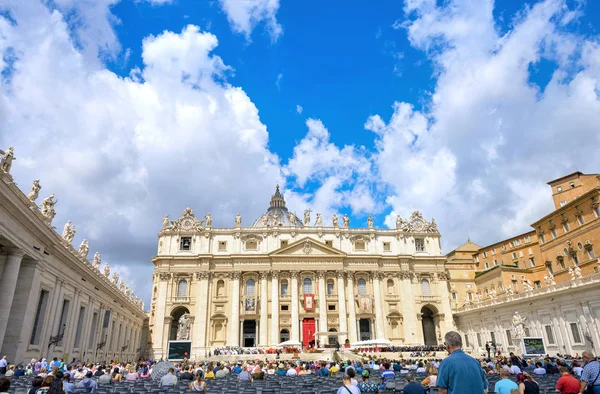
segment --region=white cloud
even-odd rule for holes
[[[283,78],[283,74],[281,73],[280,72],[277,76],[275,83],[276,86],[278,90],[281,90],[281,82]]]
[[[300,105],[296,105],[296,111],[298,114],[302,114],[303,110],[303,107]]]
[[[266,29],[270,35],[272,41],[276,41],[283,32],[282,26],[277,22],[276,15],[279,8],[279,0],[218,0],[221,6],[226,15],[233,30],[244,35],[249,40],[252,32],[257,25],[264,22]]]

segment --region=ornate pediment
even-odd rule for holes
[[[289,245],[274,251],[269,255],[274,256],[339,256],[341,257],[346,255],[343,252],[311,238],[306,237]]]
[[[418,211],[414,211],[411,215],[409,219],[405,221],[398,215],[396,223],[396,228],[404,232],[439,233],[435,219],[430,222],[424,219],[423,215]]]
[[[195,216],[194,211],[190,208],[186,208],[179,219],[171,221],[169,226],[164,228],[171,230],[193,231],[202,230],[204,221],[199,221]]]

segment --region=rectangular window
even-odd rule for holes
[[[547,267],[549,274],[553,275],[554,274],[552,265],[551,263],[547,265]]]
[[[489,269],[489,262],[485,262],[485,268],[486,270]]]
[[[227,242],[225,241],[219,241],[218,248],[219,251],[226,251],[227,249]]]
[[[563,223],[563,229],[565,233],[569,232],[570,229],[568,223]]]
[[[522,257],[524,256],[522,249],[520,252],[519,250],[519,256]]]
[[[325,243],[326,245],[332,247],[332,240],[326,240]]]
[[[106,311],[105,312],[104,319],[102,328],[108,328],[109,326],[109,325],[111,314],[109,310],[108,310]]]
[[[491,253],[492,251],[492,255],[496,255],[496,250],[494,249],[496,248],[492,249]]]
[[[453,301],[457,301],[457,293],[453,292],[452,295],[452,299]]]
[[[503,246],[501,248],[502,252],[506,251],[506,249],[505,245],[501,245]]]
[[[534,287],[539,289],[540,287],[541,289],[541,282],[539,281],[534,281]]]
[[[535,261],[534,257],[530,257],[529,259],[529,263],[530,267],[535,267]]]
[[[593,208],[594,213],[596,217],[600,217],[600,206],[597,206]]]
[[[533,254],[533,252],[532,248],[529,248],[528,250],[528,254],[531,255]]]
[[[62,327],[66,325],[69,309],[70,304],[70,300],[64,300],[61,312],[61,316],[59,321],[58,332],[57,334],[59,334],[63,331]],[[62,346],[63,342],[61,338],[61,341],[57,342],[56,346]]]
[[[553,331],[551,325],[545,325],[546,339],[547,343],[552,345],[556,343],[555,342]]]
[[[578,325],[578,323],[570,323],[570,326],[573,338],[574,343],[581,343],[581,337]]]
[[[545,241],[545,239],[544,234],[540,234],[539,237],[541,243],[544,243]]]
[[[557,192],[562,192],[562,186],[558,186],[557,188]]]
[[[334,293],[334,284],[332,283],[327,283],[327,295],[333,295]]]
[[[574,253],[572,256],[573,261],[575,265],[578,265],[579,263],[578,257],[577,254],[578,253]]]
[[[482,347],[482,342],[481,333],[478,333],[476,334],[478,346],[481,347]]]
[[[246,241],[245,245],[247,250],[257,250],[257,242],[254,240],[248,240],[250,241]]]
[[[280,295],[283,296],[287,296],[288,294],[288,284],[286,283],[282,283],[280,286]]]
[[[476,262],[479,263],[479,256],[476,256],[475,259]]]
[[[281,305],[281,311],[287,311],[289,310],[289,306],[287,305]]]
[[[517,253],[515,252],[512,253],[512,257],[513,261],[515,259],[517,259]]]
[[[365,249],[365,242],[363,241],[356,241],[354,244],[355,250],[360,251],[364,251]]]
[[[98,322],[98,313],[94,311],[92,320],[91,331],[89,337],[88,345],[88,349],[92,348],[94,343],[96,330]]]
[[[180,250],[184,251],[188,251],[191,250],[191,237],[181,237],[180,244]]]
[[[526,236],[525,238],[525,242],[528,243],[532,242],[531,241],[531,237],[530,236]]]
[[[34,345],[38,345],[42,329],[48,301],[49,296],[49,292],[45,290],[41,290],[39,298],[35,316],[34,323],[30,340],[30,344]]]
[[[280,247],[282,248],[288,246],[288,240],[281,240],[281,244]]]
[[[557,233],[556,229],[552,229],[551,232],[551,236],[552,234],[553,239],[557,238]]]
[[[512,343],[511,331],[512,330],[508,329],[505,331],[507,339],[507,343]]]
[[[80,309],[75,335],[74,348],[78,348],[80,347],[81,337],[81,332],[82,332],[85,315],[86,308],[82,306]]]
[[[494,332],[490,332],[490,336],[491,340],[492,343],[496,343],[495,334]]]
[[[336,309],[336,308],[335,304],[329,304],[328,306],[328,310],[331,311],[335,311]]]
[[[587,250],[589,258],[592,259],[596,258],[595,257],[595,254],[593,250],[593,248],[588,248]]]
[[[498,263],[496,259],[493,260],[493,265],[496,266],[498,265]]]
[[[417,253],[418,252],[423,252],[425,249],[424,243],[424,239],[420,238],[416,238],[415,241],[415,245]]]
[[[560,202],[560,206],[562,207],[566,205],[567,201],[565,200],[561,201]]]
[[[584,225],[585,223],[584,219],[582,215],[578,215],[577,218],[578,221],[580,225]]]
[[[487,258],[487,252],[483,252],[483,258]]]
[[[391,244],[388,242],[383,242],[383,251],[387,251],[387,252],[391,251]]]
[[[571,188],[575,188],[575,185],[573,181],[572,180],[569,184]]]

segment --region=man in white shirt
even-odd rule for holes
[[[287,376],[296,376],[297,374],[297,372],[293,366],[293,365],[287,370],[286,375]]]
[[[168,386],[175,386],[177,383],[177,378],[174,374],[174,370],[173,368],[169,368],[168,370],[168,374],[162,377],[160,381],[160,385],[161,387]]]
[[[546,370],[542,367],[542,364],[538,362],[538,363],[535,364],[536,368],[533,371],[534,374],[537,375],[544,375],[546,374]]]
[[[7,372],[7,368],[8,364],[6,355],[1,359],[0,360],[0,374],[4,375]]]
[[[518,366],[514,365],[510,365],[509,370],[510,370],[510,374],[512,374],[516,375],[522,372],[520,368]]]

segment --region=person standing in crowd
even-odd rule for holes
[[[593,394],[600,394],[600,364],[592,353],[588,351],[584,351],[582,354],[582,357],[585,364],[581,376],[581,383],[579,393],[581,394],[585,393],[587,389],[591,388]]]
[[[5,354],[0,361],[0,373],[1,375],[5,375],[7,371],[8,364],[7,357]]]
[[[11,383],[9,379],[2,377],[4,378],[0,378],[0,394],[9,394],[10,386]]]
[[[483,394],[486,383],[484,371],[476,360],[463,352],[462,347],[462,339],[459,333],[454,331],[449,331],[445,336],[445,345],[449,356],[442,361],[439,367],[437,381],[437,385],[439,389],[439,394]],[[469,381],[469,385],[464,383]]]
[[[510,371],[506,368],[501,368],[500,375],[501,379],[495,384],[494,391],[499,394],[511,394],[511,390],[518,390],[519,388],[517,384],[510,379]]]
[[[488,359],[490,358],[490,354],[491,348],[489,342],[486,342],[485,348],[487,353],[487,357]]]
[[[342,381],[343,385],[338,389],[336,394],[361,394],[361,393],[360,389],[356,386],[352,385],[350,375],[349,377],[347,374],[343,376]]]
[[[579,393],[580,387],[580,383],[569,371],[567,367],[561,367],[560,370],[562,376],[558,379],[556,386],[556,390],[562,394],[575,394]]]
[[[403,394],[425,394],[426,392],[425,388],[415,380],[414,376],[410,373],[408,374],[407,374],[405,378],[407,383],[403,388]]]

